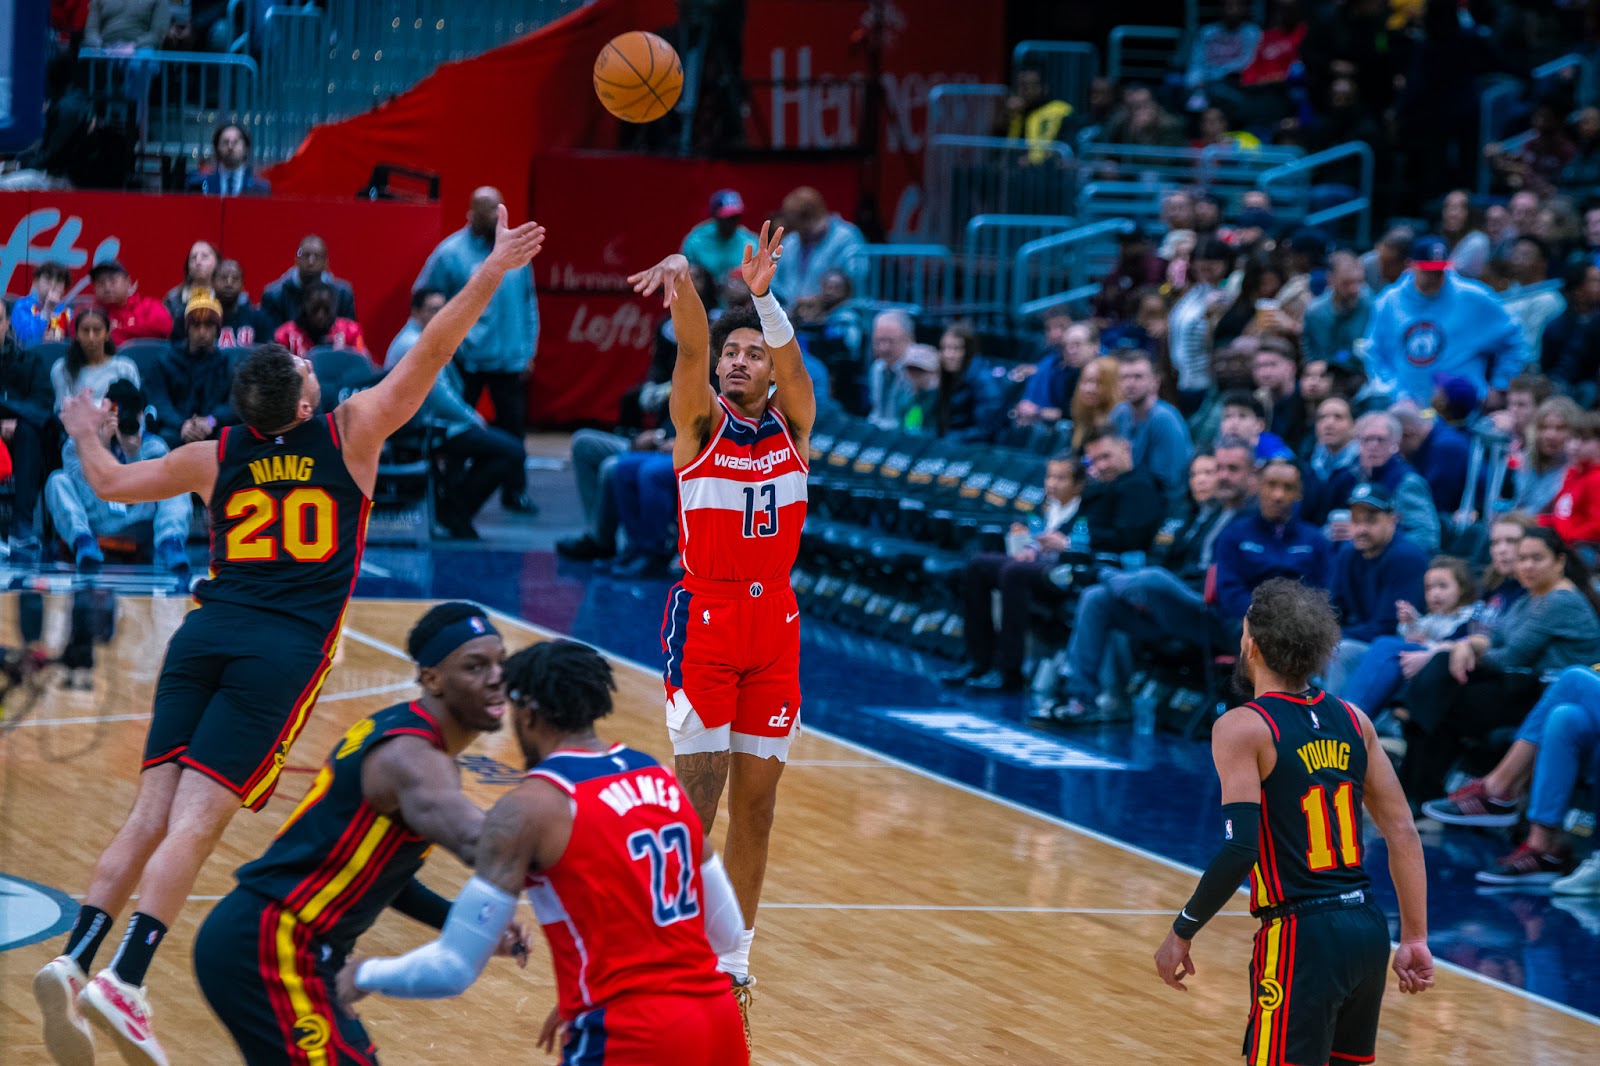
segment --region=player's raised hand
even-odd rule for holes
[[[541,1027],[537,1043],[539,1047],[547,1052],[555,1053],[567,1028],[567,1023],[561,1016],[558,1008],[553,1008]]]
[[[532,220],[516,227],[510,227],[507,210],[502,203],[498,208],[494,250],[490,254],[488,261],[504,272],[510,272],[528,264],[541,250],[546,231],[544,227]]]
[[[367,994],[356,986],[355,979],[356,971],[366,957],[358,954],[352,954],[338,973],[336,981],[336,992],[339,1004],[348,1013],[353,1013],[353,1005]]]
[[[627,278],[638,294],[648,297],[661,288],[663,294],[663,307],[670,307],[678,296],[678,286],[689,279],[689,263],[683,255],[674,253],[659,263]]]
[[[1399,979],[1399,988],[1402,993],[1411,994],[1421,993],[1431,988],[1434,982],[1434,967],[1431,952],[1425,941],[1407,941],[1401,943],[1394,954],[1392,967]]]
[[[771,282],[782,252],[781,243],[785,232],[783,226],[777,226],[774,232],[771,220],[764,222],[757,246],[746,246],[741,267],[742,275],[753,295],[763,295],[770,291]]]
[[[1182,979],[1195,974],[1196,970],[1190,956],[1190,942],[1179,938],[1175,932],[1170,931],[1155,956],[1156,970],[1163,982],[1178,990],[1187,992],[1187,988]]]
[[[65,398],[59,417],[70,436],[75,438],[96,436],[105,422],[110,408],[103,402],[94,400],[89,390],[85,388]]]

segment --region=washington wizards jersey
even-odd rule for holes
[[[786,586],[796,558],[807,507],[807,463],[799,453],[786,420],[770,403],[760,419],[753,422],[737,414],[720,396],[721,423],[708,444],[693,461],[678,471],[681,554],[686,573],[702,579],[775,583],[775,587]]]
[[[421,868],[431,843],[408,829],[398,815],[381,815],[366,802],[362,787],[362,762],[380,743],[398,736],[420,736],[442,751],[446,745],[435,719],[417,703],[394,705],[354,723],[335,747],[304,798],[288,817],[265,854],[240,868],[236,875],[240,886],[283,904],[285,909],[338,954],[346,954]]]
[[[1268,694],[1246,704],[1266,721],[1272,733],[1277,754],[1276,764],[1261,786],[1261,855],[1251,875],[1251,909],[1255,911],[1298,900],[1334,896],[1370,887],[1370,879],[1362,864],[1363,794],[1367,768],[1367,750],[1355,711],[1347,704],[1319,689],[1306,695]]]
[[[324,631],[336,631],[352,592],[365,540],[370,502],[346,467],[333,414],[316,416],[270,438],[242,425],[225,427],[218,442],[218,474],[209,507],[211,524],[211,570],[208,579],[196,585],[195,596],[203,603],[219,602],[272,610],[307,621]]]
[[[603,752],[559,750],[530,771],[530,776],[550,783],[570,797],[574,814],[570,840],[560,860],[551,868],[529,875],[527,893],[552,951],[561,1014],[569,1019],[629,994],[726,995],[729,979],[719,971],[704,928],[702,875],[704,831],[695,811],[673,774],[650,756],[618,744]]]

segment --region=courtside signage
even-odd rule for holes
[[[1124,770],[1129,768],[1125,761],[1006,724],[980,715],[964,712],[882,708],[863,708],[873,714],[938,737],[962,747],[1024,767],[1036,769],[1079,769]]]

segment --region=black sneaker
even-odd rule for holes
[[[1498,799],[1489,794],[1481,779],[1475,779],[1445,798],[1427,801],[1420,808],[1427,817],[1446,825],[1503,828],[1514,826],[1520,820],[1516,804]]]
[[[1474,875],[1479,883],[1500,886],[1547,886],[1573,871],[1576,865],[1570,855],[1540,853],[1523,844],[1489,868]]]
[[[579,562],[587,562],[610,558],[615,555],[615,549],[605,545],[585,532],[582,536],[566,538],[557,542],[555,546],[556,553],[564,558]]]
[[[992,669],[978,676],[970,678],[965,682],[966,688],[979,692],[1014,694],[1022,692],[1025,686],[1024,679],[1020,671],[1004,671],[997,669]]]

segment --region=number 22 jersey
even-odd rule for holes
[[[619,744],[600,752],[557,750],[530,771],[530,776],[550,783],[570,797],[574,816],[569,843],[558,863],[529,877],[526,891],[552,950],[561,1014],[568,1019],[629,995],[727,995],[729,979],[719,972],[704,929],[704,891],[700,869],[705,837],[697,815],[673,774],[648,755]]]
[[[203,605],[214,602],[275,611],[301,619],[328,633],[338,628],[358,575],[371,503],[347,470],[333,414],[317,415],[277,435],[265,436],[242,424],[225,427],[218,442],[218,472],[209,507],[211,524],[211,567],[208,579],[196,585],[195,596]]]

